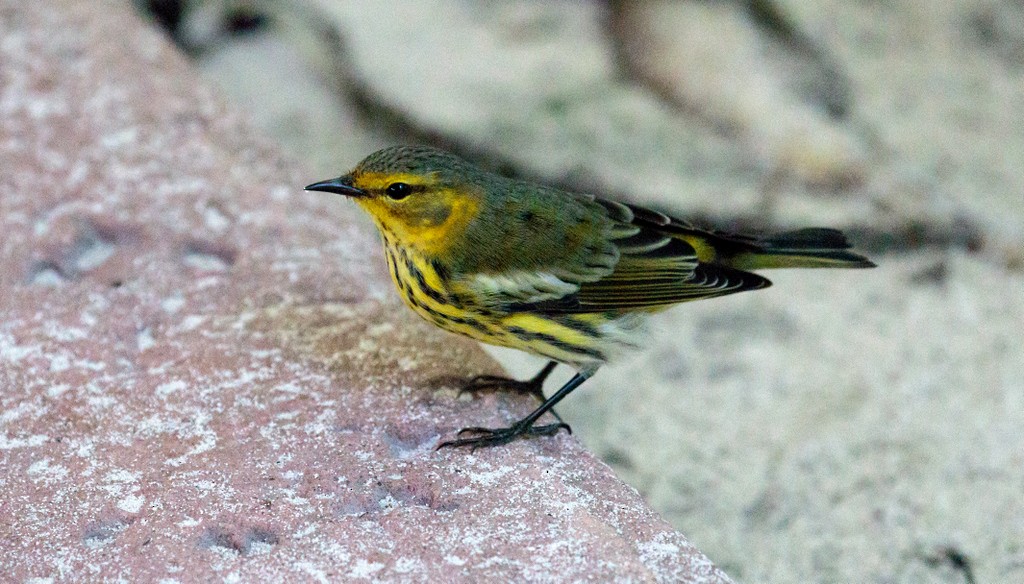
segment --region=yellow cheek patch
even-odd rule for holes
[[[393,234],[402,245],[409,246],[427,254],[441,254],[461,236],[469,224],[480,212],[482,193],[452,188],[430,188],[433,183],[432,178],[408,174],[390,174],[369,173],[360,175],[355,182],[357,187],[371,192],[378,192],[394,182],[404,182],[412,186],[421,185],[427,187],[401,200],[393,200],[383,196],[358,197],[354,200],[374,218],[380,228]],[[444,210],[448,214],[439,224],[436,217],[444,217]]]
[[[477,194],[449,189],[445,189],[430,192],[428,196],[436,197],[439,202],[451,209],[445,221],[440,224],[416,225],[414,221],[407,220],[408,238],[408,244],[413,246],[428,254],[441,254],[460,238],[469,224],[479,213],[480,207],[480,200]]]

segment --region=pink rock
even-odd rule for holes
[[[506,423],[534,406],[529,397],[488,395],[469,400],[456,399],[457,379],[495,369],[475,345],[424,325],[394,302],[375,236],[343,201],[301,191],[311,178],[281,156],[203,84],[181,55],[123,5],[74,0],[0,1],[0,371],[0,571],[5,579],[210,581],[381,580],[413,581],[630,580],[725,582],[728,578],[646,506],[637,493],[566,434],[475,452],[433,449],[463,425]]]

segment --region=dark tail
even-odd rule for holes
[[[842,232],[827,228],[808,228],[783,233],[757,241],[755,250],[744,251],[729,258],[724,263],[732,267],[744,270],[751,270],[771,268],[873,268],[876,265],[865,257],[847,250],[852,247]]]

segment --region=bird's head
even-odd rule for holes
[[[399,243],[427,253],[441,252],[462,234],[468,225],[480,212],[486,194],[480,180],[481,171],[461,158],[443,151],[426,147],[397,146],[383,149],[368,156],[350,172],[336,178],[308,185],[305,190],[329,192],[348,196],[370,214],[385,237],[392,237]]]

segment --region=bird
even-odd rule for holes
[[[704,229],[649,208],[583,193],[570,192],[489,172],[454,154],[428,146],[391,146],[370,154],[345,175],[307,185],[304,189],[347,196],[370,215],[380,233],[391,278],[405,304],[436,327],[489,344],[514,348],[549,360],[538,374],[525,382],[486,375],[475,378],[464,388],[471,391],[502,386],[536,395],[542,403],[526,416],[503,428],[466,427],[437,447],[492,447],[522,438],[553,435],[570,428],[552,409],[611,359],[641,346],[645,320],[652,314],[684,302],[767,288],[772,283],[752,270],[767,268],[868,268],[876,265],[856,252],[841,231],[829,228],[806,228],[760,237]],[[545,399],[542,384],[559,363],[574,368],[574,376]],[[548,411],[555,415],[557,423],[537,424]]]

